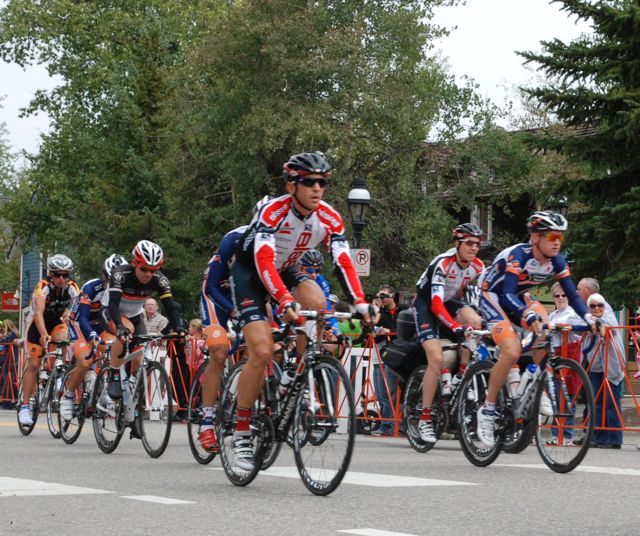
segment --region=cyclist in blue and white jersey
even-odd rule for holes
[[[310,249],[303,254],[299,263],[301,268],[308,277],[319,285],[323,292],[326,299],[326,309],[329,311],[333,310],[333,304],[330,298],[332,294],[329,282],[321,273],[324,263],[324,259],[320,251],[316,249]],[[331,328],[330,332],[336,338],[340,333],[339,325],[337,318],[330,318],[327,322]]]
[[[204,332],[207,336],[207,344],[210,360],[203,376],[202,389],[202,404],[203,418],[200,426],[198,439],[203,449],[209,452],[218,452],[219,448],[215,432],[215,411],[219,393],[221,379],[229,349],[229,341],[227,335],[227,323],[229,318],[237,315],[232,300],[229,280],[230,274],[229,265],[233,258],[238,243],[248,226],[244,225],[228,232],[220,242],[206,269],[200,295],[200,313]],[[271,200],[271,196],[265,196],[254,205],[252,212],[254,216]]]
[[[497,396],[505,381],[511,367],[516,364],[521,354],[521,345],[512,324],[517,324],[523,328],[538,333],[543,322],[548,320],[547,310],[538,302],[531,300],[526,292],[533,287],[557,278],[575,311],[590,324],[595,334],[599,328],[591,317],[584,302],[578,295],[566,261],[560,250],[568,224],[564,216],[550,211],[536,211],[528,219],[527,226],[531,236],[529,243],[516,244],[499,253],[491,266],[481,278],[480,309],[492,332],[492,336],[500,351],[500,356],[491,373],[488,390],[484,405],[478,410],[477,419],[478,437],[488,447],[495,445],[495,405]],[[533,357],[537,363],[543,356],[543,351],[535,351]]]

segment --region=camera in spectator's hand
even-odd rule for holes
[[[379,293],[376,297],[380,299],[391,298],[392,296],[390,294],[384,293]]]

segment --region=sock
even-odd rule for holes
[[[236,433],[244,435],[250,434],[250,429],[251,415],[252,411],[251,408],[244,408],[238,407],[237,412]]]
[[[486,414],[487,413],[494,413],[495,411],[495,403],[490,403],[485,401],[483,408]]]
[[[466,369],[467,368],[467,364],[465,363],[460,363],[459,366],[457,375],[459,376],[463,376]]]
[[[432,415],[431,408],[429,407],[424,407],[421,414],[420,419],[422,421],[431,421],[432,419]]]

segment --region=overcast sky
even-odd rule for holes
[[[557,4],[550,5],[547,0],[467,0],[466,5],[449,8],[439,8],[436,12],[436,22],[447,27],[456,27],[450,36],[442,40],[439,45],[442,55],[447,58],[452,72],[458,76],[469,75],[479,83],[482,94],[489,97],[500,106],[512,95],[509,88],[529,83],[534,75],[522,66],[522,60],[515,54],[515,50],[540,50],[540,40],[548,40],[557,37],[567,41],[590,29],[583,23],[577,25],[560,10]],[[36,89],[49,89],[55,86],[55,81],[49,79],[45,68],[39,67],[30,68],[25,71],[15,65],[10,65],[0,61],[0,96],[6,95],[0,114],[0,123],[4,123],[8,132],[7,138],[14,151],[24,150],[35,152],[39,145],[39,136],[48,129],[48,118],[43,114],[19,119],[20,108],[27,106]]]

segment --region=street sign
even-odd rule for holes
[[[15,312],[19,311],[19,302],[14,293],[10,292],[2,292],[2,298],[0,310],[7,312],[10,311],[15,311]]]
[[[358,276],[361,277],[370,276],[370,268],[371,254],[369,249],[361,249],[351,249],[351,256]]]

